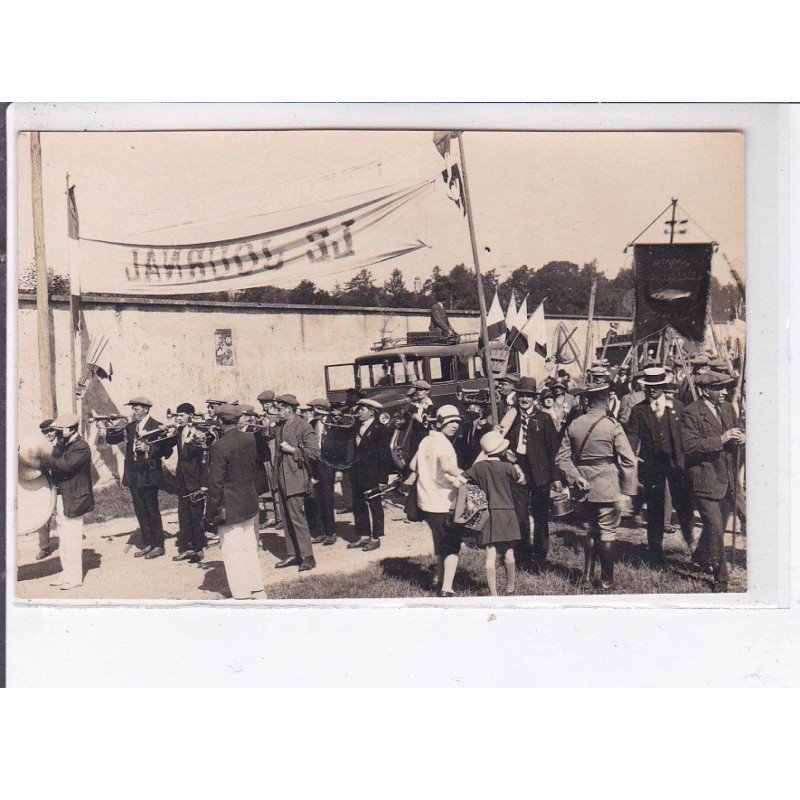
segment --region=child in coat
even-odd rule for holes
[[[519,541],[521,537],[512,491],[513,485],[526,482],[520,466],[507,460],[505,456],[509,443],[500,432],[494,430],[485,434],[480,441],[482,452],[472,467],[463,474],[467,481],[478,485],[487,495],[489,517],[480,536],[480,544],[485,550],[485,568],[490,595],[497,596],[496,565],[498,550],[503,554],[507,579],[506,594],[515,593],[515,567],[514,542]]]

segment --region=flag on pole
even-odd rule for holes
[[[520,350],[520,368],[521,374],[533,377],[539,381],[547,377],[548,371],[546,362],[547,354],[547,338],[543,300],[527,320],[520,332],[519,339],[524,337],[525,345],[525,350]]]
[[[490,341],[500,338],[503,334],[505,330],[505,320],[499,298],[496,290],[490,309],[487,316],[487,322],[488,336]]]
[[[511,340],[511,333],[516,324],[517,316],[517,310],[515,294],[513,289],[506,312],[505,320],[506,338],[507,345]]]
[[[461,210],[463,215],[466,215],[466,205],[458,155],[454,150],[458,149],[453,145],[455,138],[455,131],[433,131],[433,138],[434,144],[445,162],[445,167],[442,171],[442,177],[447,189],[448,196]]]
[[[527,305],[527,294],[517,310],[515,319],[508,335],[508,343],[512,347],[521,355],[527,351],[529,343],[525,330],[528,322]]]
[[[75,186],[68,186],[68,261],[70,296],[70,314],[72,322],[72,330],[77,333],[80,329],[80,310],[79,303],[81,292],[79,259],[71,257],[70,251],[77,247],[80,236],[79,231],[79,220],[75,196]]]

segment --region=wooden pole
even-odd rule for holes
[[[592,284],[589,303],[586,338],[583,365],[583,380],[585,381],[587,372],[589,367],[589,357],[592,340],[592,327],[597,285],[598,279],[595,273]]]
[[[40,392],[40,411],[43,418],[52,418],[55,414],[55,385],[53,369],[53,358],[50,339],[51,335],[48,276],[45,251],[42,185],[42,166],[40,132],[34,131],[30,133],[31,139],[32,207],[35,263],[36,269],[37,333]]]
[[[475,231],[468,184],[465,154],[462,135],[460,131],[455,134],[459,144],[461,171],[461,176],[464,192],[465,207],[468,224],[476,277],[481,326],[481,335],[484,345],[484,359],[489,389],[491,407],[492,423],[498,425],[497,399],[495,393],[495,385],[490,356],[490,343],[488,333],[486,304],[483,289]]]
[[[80,335],[77,323],[80,311],[75,298],[71,265],[69,261],[69,236],[68,234],[67,252],[69,279],[70,329],[70,346],[69,350],[70,364],[71,409],[73,413],[78,413],[77,378],[77,356],[76,349],[80,347]],[[66,186],[67,212],[69,215],[69,176],[67,172],[66,177]]]

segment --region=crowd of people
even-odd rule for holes
[[[537,570],[547,566],[553,498],[569,495],[586,520],[584,583],[608,591],[614,587],[615,541],[622,516],[632,515],[640,484],[643,488],[649,557],[656,563],[664,558],[663,540],[674,508],[683,537],[700,569],[711,575],[714,592],[728,591],[724,536],[727,518],[742,504],[737,473],[745,440],[739,405],[725,399],[738,377],[729,365],[701,355],[676,374],[653,362],[634,374],[598,362],[577,385],[563,372],[540,385],[531,377],[505,373],[497,381],[498,424],[491,419],[488,392],[459,392],[455,401],[436,408],[428,382],[418,380],[409,389],[403,463],[392,456],[392,429],[381,403],[352,388],[341,408],[320,397],[302,406],[295,395],[266,390],[257,397],[261,408],[212,398],[203,413],[185,401],[165,425],[152,417],[153,402],[141,395],[129,400],[130,418],[106,424],[106,443],[125,445],[123,484],[129,489],[142,540],[133,556],[147,561],[165,556],[165,538],[158,498],[164,479],[164,460],[177,450],[178,537],[175,561],[202,562],[209,537],[218,537],[231,595],[238,599],[264,597],[264,582],[258,558],[259,530],[282,527],[287,555],[273,565],[278,569],[314,570],[316,548],[338,544],[333,496],[339,482],[346,512],[352,512],[356,538],[345,546],[369,552],[378,549],[385,534],[384,497],[395,488],[412,495],[420,516],[430,527],[436,567],[431,590],[442,597],[451,596],[463,539],[469,532],[485,551],[486,581],[490,594],[497,594],[496,562],[500,556],[506,573],[505,592],[516,593],[516,565],[521,561]],[[62,567],[52,584],[68,590],[82,584],[81,547],[83,516],[93,508],[90,447],[80,434],[77,415],[63,414],[39,426],[54,445],[48,467],[58,495],[55,517]],[[452,515],[460,488],[479,487],[485,502],[485,522],[479,531],[462,528]],[[40,559],[49,555],[49,533],[40,530]],[[702,521],[702,535],[694,542],[694,511]],[[595,562],[600,562],[600,581],[594,584]]]

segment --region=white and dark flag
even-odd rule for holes
[[[498,294],[496,289],[494,297],[487,316],[487,325],[489,340],[492,341],[502,337],[506,329],[505,319],[499,299]]]
[[[445,166],[441,174],[450,198],[462,212],[466,216],[466,204],[459,160],[458,144],[455,132],[451,131],[433,131],[433,138],[434,144],[445,162]]]
[[[548,355],[546,327],[544,309],[544,301],[542,301],[533,313],[528,318],[522,329],[518,338],[524,338],[526,349],[520,351],[520,368],[521,374],[533,377],[540,381],[547,377],[548,371],[546,360]]]

